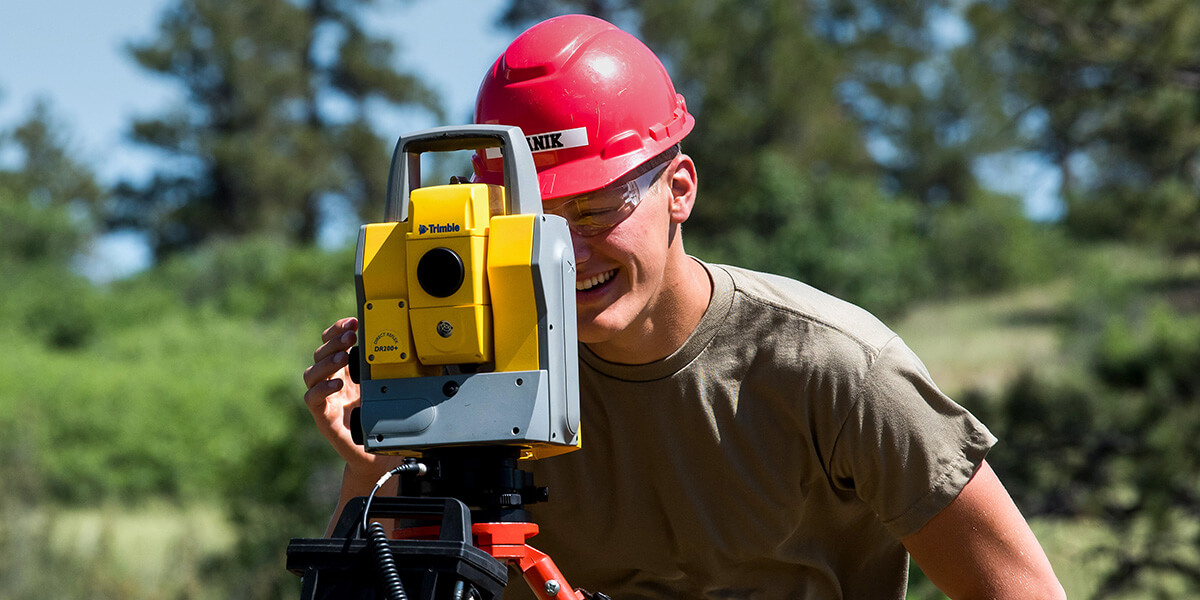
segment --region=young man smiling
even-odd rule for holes
[[[552,556],[572,584],[616,597],[904,598],[909,553],[941,590],[953,598],[1061,598],[1063,594],[1045,554],[984,458],[995,440],[983,425],[938,390],[919,361],[892,332],[864,311],[793,280],[699,261],[684,252],[681,230],[697,198],[697,168],[678,145],[695,123],[660,62],[640,41],[601,20],[576,15],[547,20],[519,35],[486,75],[477,100],[476,121],[521,126],[527,135],[553,140],[535,153],[545,210],[568,219],[576,258],[581,403],[588,441],[576,452],[532,463],[537,482],[552,487],[552,501],[532,508],[542,531],[533,543]],[[346,379],[347,350],[355,343],[356,319],[343,319],[327,329],[306,373],[306,401],[321,431],[347,462],[340,503],[367,492],[389,461],[362,452],[346,430],[349,408],[358,401],[357,388]],[[500,161],[483,155],[474,159],[477,181],[499,182]]]

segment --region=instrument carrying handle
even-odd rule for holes
[[[532,154],[521,129],[513,126],[475,124],[471,125],[438,127],[410,133],[400,137],[395,148],[389,174],[385,212],[387,222],[402,222],[408,219],[409,193],[420,186],[420,154],[427,152],[447,152],[463,150],[479,150],[500,147],[503,157],[504,184],[507,190],[506,214],[541,214],[541,196]]]

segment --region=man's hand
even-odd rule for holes
[[[322,343],[314,352],[312,365],[305,370],[303,377],[308,390],[303,397],[320,432],[346,462],[338,508],[351,498],[369,493],[375,482],[384,472],[401,463],[401,458],[370,454],[353,441],[350,428],[350,416],[352,409],[360,404],[360,387],[350,379],[348,353],[357,341],[358,319],[351,317],[337,321],[322,333]]]
[[[350,317],[338,321],[324,331],[322,335],[322,345],[314,352],[312,365],[305,370],[303,377],[308,390],[303,397],[321,433],[348,464],[363,467],[370,463],[370,457],[352,439],[349,427],[350,410],[359,404],[360,398],[359,386],[350,380],[348,366],[348,353],[357,341],[357,318]]]

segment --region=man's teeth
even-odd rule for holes
[[[611,270],[584,280],[577,280],[576,287],[576,291],[585,291],[606,282],[614,276],[616,270]]]

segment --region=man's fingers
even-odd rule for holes
[[[318,360],[304,371],[303,376],[306,387],[310,389],[322,381],[327,380],[348,364],[348,353],[344,350],[334,353],[324,358]]]
[[[333,379],[320,382],[310,387],[304,395],[304,400],[306,404],[315,415],[324,413],[324,407],[328,401],[328,397],[340,389],[342,385],[341,380]]]
[[[319,347],[314,352],[313,358],[314,364],[324,360],[325,358],[338,352],[347,350],[357,342],[357,335],[353,330],[349,330],[342,333],[341,335],[328,340]]]
[[[347,317],[337,321],[322,333],[322,342],[328,342],[348,331],[356,331],[358,323],[356,317]]]

